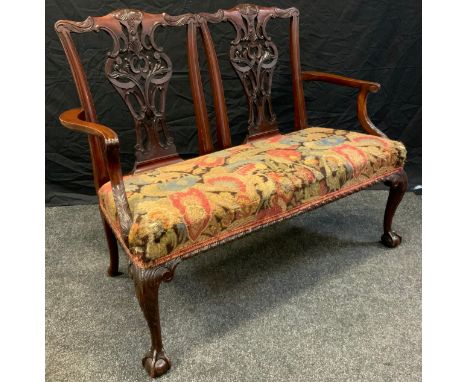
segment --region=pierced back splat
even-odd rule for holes
[[[263,7],[250,4],[241,4],[229,10],[220,10],[212,14],[203,13],[199,16],[202,22],[207,22],[217,23],[223,21],[229,21],[234,27],[236,31],[236,38],[232,41],[229,55],[231,63],[242,83],[247,98],[249,115],[248,122],[249,139],[254,139],[278,133],[278,127],[276,117],[272,107],[271,96],[272,81],[273,75],[278,59],[278,49],[266,31],[267,22],[271,18],[293,18],[297,24],[293,27],[297,27],[298,10],[294,8],[282,9],[270,7]],[[293,70],[300,70],[300,65],[294,68],[295,62],[293,63]],[[291,56],[292,60],[299,61],[299,57]]]
[[[120,95],[128,108],[134,120],[136,136],[134,171],[139,171],[149,167],[162,165],[181,160],[177,153],[173,139],[170,135],[166,125],[165,107],[167,90],[172,74],[172,63],[168,55],[155,42],[155,33],[157,28],[161,26],[182,26],[194,21],[193,15],[187,14],[174,17],[166,14],[152,14],[132,9],[120,9],[101,17],[90,17],[83,22],[62,21],[62,29],[79,33],[104,30],[110,35],[113,41],[113,48],[108,54],[105,64],[105,74],[112,85]]]
[[[173,140],[170,136],[166,126],[165,111],[165,102],[168,85],[172,75],[172,61],[154,41],[154,31],[159,24],[148,25],[142,26],[143,13],[139,11],[127,10],[120,10],[112,14],[114,17],[126,31],[121,30],[118,36],[119,49],[114,48],[106,61],[105,70],[108,79],[123,99],[130,111],[135,123],[136,137],[135,153],[136,159],[136,165],[150,161],[156,157],[176,155],[176,150]]]
[[[235,40],[231,42],[230,55],[230,60],[241,81],[248,99],[249,113],[249,132],[251,136],[260,132],[260,130],[270,130],[277,129],[276,116],[272,110],[271,99],[271,86],[273,73],[278,59],[278,52],[276,46],[266,34],[264,30],[265,25],[259,17],[258,7],[247,5],[238,9],[241,18],[232,17],[227,19],[233,24],[236,29],[237,35]]]

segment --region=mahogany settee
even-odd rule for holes
[[[95,186],[110,255],[109,276],[118,275],[118,242],[128,256],[130,273],[134,281],[138,299],[151,333],[151,350],[143,357],[143,365],[151,377],[165,374],[171,366],[162,344],[158,302],[158,291],[161,281],[171,281],[176,267],[181,261],[212,247],[343,197],[380,182],[390,187],[384,218],[382,243],[391,248],[400,244],[402,238],[392,230],[392,219],[407,187],[407,178],[403,167],[406,155],[405,147],[399,142],[390,140],[369,119],[366,106],[368,92],[378,92],[380,84],[321,72],[301,72],[299,42],[299,11],[295,8],[283,9],[242,4],[228,10],[173,16],[164,13],[153,14],[131,9],[121,9],[102,17],[89,17],[83,22],[59,20],[55,26],[69,62],[82,106],[59,115],[62,126],[88,134]],[[123,177],[119,157],[119,140],[116,132],[98,122],[92,96],[83,67],[72,39],[72,34],[103,30],[109,34],[114,42],[104,63],[105,75],[129,109],[135,123],[136,140],[134,170]],[[185,27],[189,74],[199,146],[199,157],[182,161],[166,125],[165,112],[166,94],[173,70],[169,55],[154,41],[159,27]],[[304,81],[322,81],[357,89],[357,116],[364,133],[308,126],[303,87]],[[249,113],[246,139],[243,145],[232,146],[222,78],[210,30],[214,24],[228,21],[236,32],[230,46],[229,59],[242,84],[247,100]],[[278,58],[278,48],[267,33],[266,24],[272,18],[289,19],[290,57],[294,112],[294,132],[280,135],[271,100],[272,77]],[[215,112],[216,150],[213,142],[200,71],[197,35],[201,35],[210,79]]]

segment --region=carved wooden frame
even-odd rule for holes
[[[162,281],[167,282],[172,281],[176,267],[183,261],[200,254],[214,246],[225,243],[270,225],[279,223],[283,220],[315,209],[370,187],[378,183],[382,182],[390,187],[390,192],[385,211],[384,222],[384,232],[380,241],[386,246],[392,248],[397,247],[401,242],[402,238],[392,228],[393,217],[407,189],[407,176],[403,168],[398,168],[390,173],[379,176],[362,183],[351,186],[328,195],[303,208],[298,209],[282,219],[272,219],[261,226],[253,227],[241,235],[229,235],[223,238],[217,238],[214,244],[201,247],[195,247],[185,253],[167,257],[162,262],[144,269],[144,264],[139,264],[135,261],[130,262],[129,272],[134,281],[138,299],[150,329],[151,339],[151,348],[144,356],[142,360],[143,367],[151,377],[158,377],[166,373],[171,368],[171,363],[163,348],[159,312],[158,290]],[[132,255],[120,236],[118,236],[124,250],[129,258],[132,259]],[[102,213],[107,214],[103,208]]]
[[[177,258],[166,263],[158,267],[147,269],[142,269],[131,264],[131,274],[134,281],[137,296],[139,303],[149,327],[151,336],[151,348],[144,356],[141,363],[149,375],[153,378],[158,377],[164,374],[170,369],[171,365],[169,358],[166,355],[163,347],[160,322],[158,293],[161,282],[168,282],[172,280],[177,266],[181,261],[181,258]]]
[[[172,74],[172,63],[161,47],[155,43],[154,34],[156,28],[168,26],[187,26],[187,51],[191,85],[199,140],[199,150],[201,155],[213,151],[210,134],[208,115],[201,80],[196,41],[197,18],[192,14],[173,16],[166,14],[153,14],[131,9],[120,9],[101,17],[89,17],[81,22],[60,20],[55,23],[55,27],[64,48],[76,85],[82,108],[69,110],[60,116],[61,123],[68,128],[88,134],[96,192],[105,183],[110,180],[122,235],[126,241],[132,219],[125,191],[120,164],[118,135],[111,129],[97,123],[96,111],[85,73],[70,33],[84,33],[103,30],[111,36],[113,45],[105,64],[106,76],[125,102],[134,120],[137,140],[134,171],[138,172],[153,167],[162,166],[182,160],[177,153],[173,140],[166,127],[165,114],[165,101],[168,83]],[[108,236],[109,247],[115,247],[115,238]],[[142,137],[142,132],[146,132],[146,143]],[[103,135],[103,130],[107,133],[111,138]],[[113,261],[117,261],[114,252]]]
[[[370,119],[367,112],[367,98],[369,92],[375,93],[379,91],[381,87],[379,83],[355,79],[334,74],[312,71],[302,72],[302,80],[307,81],[320,81],[348,87],[358,88],[359,92],[357,100],[357,116],[361,126],[366,133],[386,138],[386,135],[375,126]]]
[[[231,141],[224,138],[228,133],[227,114],[224,97],[222,93],[222,79],[218,77],[219,69],[209,31],[207,23],[231,22],[236,31],[236,37],[231,41],[230,60],[233,67],[241,81],[247,99],[249,116],[248,121],[248,140],[263,138],[270,135],[279,133],[275,114],[272,109],[271,98],[272,77],[278,58],[278,49],[266,31],[266,25],[271,18],[290,18],[290,53],[295,115],[295,130],[307,127],[307,117],[300,73],[299,34],[299,12],[297,8],[282,9],[275,7],[266,7],[249,4],[240,4],[228,10],[221,9],[214,13],[199,13],[198,18],[204,41],[208,41],[205,46],[211,73],[215,72],[217,77],[211,76],[217,122],[217,132],[220,143],[219,148],[227,148]]]
[[[256,139],[278,133],[276,121],[271,106],[271,78],[277,59],[277,48],[266,33],[266,24],[270,18],[290,18],[290,50],[296,130],[308,127],[302,80],[324,81],[340,85],[358,88],[357,113],[361,126],[369,134],[386,137],[369,119],[366,105],[368,93],[379,91],[380,84],[319,72],[301,72],[299,49],[299,11],[295,8],[283,9],[242,4],[228,10],[220,10],[214,14],[204,13],[173,16],[165,14],[151,14],[131,9],[118,10],[102,17],[90,17],[82,22],[61,20],[54,24],[69,61],[82,107],[63,112],[59,120],[67,128],[88,134],[96,190],[110,180],[118,217],[116,225],[105,209],[101,208],[111,259],[108,274],[113,276],[118,274],[117,239],[131,260],[132,256],[127,246],[132,217],[125,191],[119,157],[119,143],[117,135],[112,129],[97,122],[96,112],[85,74],[70,34],[104,30],[112,36],[114,46],[107,59],[104,72],[129,108],[135,122],[137,138],[135,171],[169,164],[180,160],[165,124],[165,96],[172,66],[169,58],[151,37],[158,26],[187,26],[187,46],[190,80],[198,132],[200,155],[214,151],[199,68],[196,31],[200,30],[205,50],[213,93],[216,118],[216,128],[219,150],[231,146],[230,133],[221,75],[208,24],[229,21],[238,33],[232,43],[230,55],[233,65],[243,84],[249,104],[249,139]],[[145,369],[151,377],[158,377],[166,373],[171,366],[163,348],[159,312],[158,292],[161,282],[171,282],[176,268],[181,261],[202,252],[211,246],[193,248],[177,257],[169,257],[151,267],[145,267],[132,259],[129,269],[134,282],[137,296],[151,333],[151,348],[142,361]],[[321,206],[382,181],[391,188],[384,216],[384,233],[381,238],[382,243],[390,248],[401,244],[401,237],[392,230],[393,216],[407,188],[407,174],[402,168],[329,195],[282,218],[281,220]],[[240,235],[232,235],[214,240],[213,246],[231,240]],[[261,226],[277,223],[280,219],[274,219]],[[142,132],[147,132],[147,140],[142,139]],[[252,227],[252,231],[262,227]]]

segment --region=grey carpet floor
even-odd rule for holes
[[[400,381],[421,381],[421,197],[407,192],[394,220],[394,227],[405,239],[398,249],[387,249],[378,243],[387,193],[383,191],[364,191],[206,252],[179,265],[173,281],[162,285],[160,292],[161,316],[165,348],[174,366],[160,381]],[[125,273],[117,278],[106,277],[107,257],[106,248],[97,205],[46,208],[46,381],[151,381],[140,365],[141,356],[149,345],[149,334],[126,269],[126,260],[121,252],[121,270]]]

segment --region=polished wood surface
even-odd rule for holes
[[[274,7],[267,7],[250,4],[241,4],[229,9],[221,9],[214,13],[198,13],[204,40],[209,42],[209,31],[205,24],[213,24],[223,22],[228,22],[234,27],[236,35],[231,44],[229,55],[230,61],[242,84],[247,99],[248,109],[248,133],[247,140],[262,138],[279,133],[276,115],[273,110],[271,97],[273,73],[278,59],[278,48],[266,31],[268,20],[275,18],[290,18],[291,65],[293,82],[293,90],[295,110],[295,126],[302,128],[307,126],[305,106],[300,73],[299,36],[298,10],[293,7],[285,9]],[[224,100],[218,91],[222,88],[222,82],[220,77],[211,75],[211,80],[218,93],[214,93],[214,97],[217,103],[222,104]],[[227,120],[227,112],[225,107],[217,107],[216,112],[218,120]],[[225,123],[218,127],[218,137],[226,133]],[[213,50],[210,45],[208,49],[210,55],[214,57]],[[216,60],[211,60],[210,66],[217,66]],[[217,70],[211,70],[216,74]]]
[[[88,135],[96,192],[105,183],[110,181],[117,214],[118,227],[114,226],[105,210],[101,210],[110,257],[109,276],[119,275],[117,240],[128,252],[128,237],[133,221],[126,194],[120,162],[118,136],[114,130],[98,122],[94,103],[78,53],[70,34],[104,30],[112,37],[113,47],[105,65],[105,72],[110,82],[122,98],[134,120],[136,138],[134,171],[137,172],[181,161],[166,125],[165,106],[168,86],[172,73],[172,64],[168,55],[154,43],[154,31],[161,26],[186,27],[186,43],[190,84],[193,100],[200,156],[214,151],[201,76],[197,42],[197,31],[201,35],[208,67],[216,120],[217,149],[225,149],[232,145],[221,73],[209,25],[227,21],[233,25],[236,33],[229,52],[230,60],[244,88],[249,110],[248,141],[279,134],[276,118],[271,102],[272,79],[278,56],[278,49],[266,32],[266,25],[271,18],[289,18],[289,42],[294,110],[294,129],[299,130],[308,127],[303,86],[303,81],[320,81],[358,89],[357,104],[357,117],[364,131],[373,135],[386,137],[370,120],[367,110],[367,95],[381,89],[378,83],[350,78],[338,75],[313,71],[301,72],[299,40],[299,12],[295,7],[284,9],[241,4],[228,10],[219,10],[214,13],[187,14],[171,16],[164,13],[152,14],[132,9],[120,9],[101,17],[91,17],[81,22],[61,20],[54,24],[69,62],[82,107],[66,111],[60,115],[61,124],[65,127]],[[164,374],[172,367],[163,347],[160,321],[158,293],[161,282],[171,281],[177,266],[183,259],[178,257],[156,267],[144,270],[130,262],[129,273],[133,279],[138,300],[149,327],[151,338],[151,350],[142,358],[143,367],[153,379]],[[401,242],[401,237],[392,230],[392,221],[396,210],[407,188],[407,176],[402,168],[389,175],[383,175],[378,179],[360,184],[348,191],[324,197],[316,203],[317,207],[368,187],[378,181],[383,181],[390,189],[384,220],[384,232],[380,242],[389,247],[397,247]],[[189,259],[195,252],[183,257]]]
[[[214,151],[210,130],[210,126],[202,83],[198,56],[196,26],[193,22],[188,24],[188,40],[187,44],[188,56],[189,75],[193,97],[194,99],[195,117],[198,128],[198,135],[199,151],[200,155],[208,154]]]
[[[357,88],[366,88],[372,92],[377,92],[380,88],[380,84],[373,82],[356,79],[334,74],[327,73],[323,72],[311,71],[302,71],[302,79],[306,81],[323,81],[339,85]]]
[[[293,14],[290,23],[290,57],[293,89],[294,111],[294,126],[295,130],[300,130],[308,127],[307,113],[306,108],[301,72],[299,37],[299,11],[297,14]]]
[[[172,16],[164,13],[153,14],[131,9],[120,9],[100,17],[89,17],[81,22],[60,20],[55,23],[55,29],[61,41],[70,66],[82,107],[82,111],[74,109],[61,115],[61,122],[65,127],[88,134],[96,193],[104,183],[110,180],[118,214],[119,224],[122,235],[126,240],[132,221],[122,177],[119,155],[119,144],[117,134],[108,127],[98,124],[95,107],[84,70],[70,33],[83,33],[104,31],[111,36],[113,43],[112,49],[106,60],[104,69],[108,79],[122,98],[134,119],[136,138],[134,171],[136,172],[181,161],[173,141],[166,127],[165,108],[165,101],[168,83],[172,75],[172,64],[170,59],[154,41],[154,31],[161,26],[187,27],[187,46],[192,95],[193,95],[200,149],[201,154],[213,151],[207,114],[198,61],[196,42],[196,17],[191,14]]]
[[[117,134],[111,129],[103,125],[96,123],[84,120],[86,117],[83,109],[78,108],[66,111],[60,115],[59,119],[62,125],[70,129],[88,134],[94,137],[100,138],[104,148],[104,165],[111,183],[113,196],[117,212],[120,232],[126,241],[132,222],[132,215],[129,207],[124,185],[120,162],[119,147],[119,142]]]
[[[302,80],[307,81],[319,81],[326,82],[342,86],[351,87],[360,89],[357,100],[357,116],[361,126],[366,133],[378,136],[385,137],[387,136],[373,124],[368,115],[367,108],[367,97],[369,92],[375,93],[380,90],[380,84],[375,82],[365,81],[334,74],[312,71],[302,72]]]
[[[401,171],[385,179],[384,182],[390,189],[384,217],[384,232],[381,238],[381,242],[386,246],[392,248],[396,247],[401,244],[402,238],[399,234],[392,230],[392,224],[394,215],[408,187],[408,180],[406,172],[401,168]]]
[[[178,258],[167,263],[160,267],[149,269],[141,269],[131,264],[132,273],[137,297],[141,308],[143,312],[150,330],[151,338],[151,350],[142,358],[142,364],[150,377],[155,378],[163,375],[170,369],[171,363],[164,350],[161,331],[159,308],[159,300],[158,295],[159,287],[162,282],[168,282],[172,280],[176,268],[182,259]]]
[[[209,31],[207,23],[205,19],[199,17],[200,28],[210,75],[210,82],[213,95],[213,99],[215,110],[217,141],[217,149],[224,149],[231,146],[231,138],[226,104],[224,96],[224,92],[221,74],[216,53],[211,35]]]

